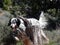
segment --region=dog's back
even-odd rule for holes
[[[37,25],[39,25],[39,21],[37,19],[33,18],[28,18],[30,19],[26,19],[31,23],[32,26]]]

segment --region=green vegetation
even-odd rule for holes
[[[56,29],[58,30],[48,31],[44,31],[50,40],[48,45],[60,45],[60,35],[59,37],[60,33],[60,30]]]
[[[7,10],[11,10],[8,8],[11,8],[12,4],[12,1],[10,0],[3,0],[3,9]]]
[[[54,22],[56,24],[56,28],[59,28],[60,27],[60,7],[59,6],[60,6],[60,1],[59,0],[56,1],[56,0],[3,0],[3,1],[1,0],[3,5],[1,8],[3,9],[2,12],[6,11],[6,13],[4,14],[4,17],[5,15],[8,15],[7,17],[8,17],[9,20],[13,16],[21,15],[26,17],[34,17],[34,18],[37,18],[38,20],[41,11],[44,11],[45,13],[48,13],[52,18],[51,18],[52,21],[49,22],[50,23]],[[49,31],[49,30],[44,30],[46,34],[49,37],[50,40],[50,43],[48,45],[60,45],[60,30],[57,29],[54,29],[54,30],[53,29],[49,29],[53,31]],[[6,22],[2,20],[2,24],[0,23],[0,42],[3,40],[3,38],[5,38],[6,36],[8,36],[11,30],[10,27],[7,26],[8,26],[3,24],[3,22]],[[18,42],[17,45],[22,45],[22,43]],[[55,18],[55,20],[52,19]],[[10,12],[8,13],[8,12]],[[11,13],[9,14],[9,13]],[[49,27],[49,28],[51,28]],[[1,5],[1,4],[0,4]],[[11,14],[11,15],[10,14]],[[10,15],[10,16],[9,16]],[[2,18],[3,18],[3,17]],[[5,18],[6,19],[6,18]],[[0,20],[1,20],[1,19]],[[8,21],[7,21],[8,22]],[[3,24],[3,25],[2,25]]]

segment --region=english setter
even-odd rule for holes
[[[15,30],[19,29],[19,28],[22,29],[24,32],[26,32],[27,35],[30,36],[29,38],[31,38],[32,41],[32,38],[31,37],[33,37],[33,41],[32,42],[34,43],[34,45],[39,45],[38,42],[41,42],[42,40],[41,39],[42,38],[41,35],[47,40],[47,42],[49,42],[49,39],[46,36],[41,28],[41,26],[40,26],[40,20],[34,19],[34,18],[23,18],[23,17],[19,17],[19,18],[12,18],[12,19],[11,18],[8,24],[9,26],[11,26],[12,29],[13,29],[14,32]],[[32,33],[29,32],[30,28],[32,28],[33,31],[31,31]],[[43,12],[40,14],[43,15]],[[17,37],[15,37],[18,40],[19,40]],[[28,29],[26,30],[26,29]],[[42,22],[43,23],[43,22]],[[29,32],[29,33],[28,32]],[[32,35],[32,36],[31,35]]]

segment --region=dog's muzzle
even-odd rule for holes
[[[12,29],[13,28],[16,27],[16,24],[11,24]]]
[[[17,28],[17,25],[16,24],[12,24],[10,25],[14,32]]]

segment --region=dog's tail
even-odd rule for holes
[[[44,12],[42,10],[39,18],[39,23],[41,21],[44,16]]]
[[[40,27],[43,28],[45,28],[47,24],[46,20],[47,20],[43,11],[42,10],[39,18]]]

